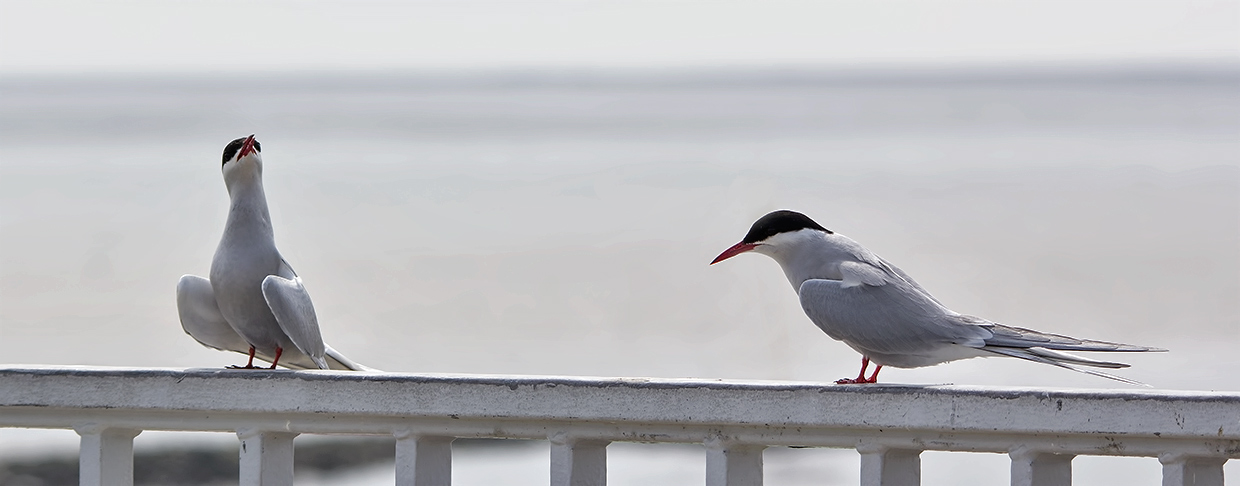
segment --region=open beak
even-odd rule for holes
[[[755,243],[746,243],[742,242],[734,245],[723,252],[714,259],[711,263],[711,265],[722,261],[742,253],[750,251],[759,245]]]
[[[237,158],[239,159],[246,156],[247,154],[255,152],[254,146],[255,138],[255,134],[249,135],[244,142]]]

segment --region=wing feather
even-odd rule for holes
[[[885,260],[878,255],[854,242],[855,247],[852,255],[859,263],[871,266],[885,274],[885,280],[889,282],[901,282],[927,299],[941,306],[943,305],[935,298],[923,287],[899,267]]]
[[[184,275],[177,284],[177,303],[179,316],[186,333],[206,347],[248,355],[250,345],[232,329],[219,310],[209,280],[198,276]],[[280,365],[290,369],[321,369],[320,364],[299,349],[288,349],[283,352],[280,359]],[[327,368],[337,370],[372,371],[374,370],[351,360],[332,348],[324,346]],[[256,351],[255,358],[269,363],[273,361],[274,356],[261,351]]]
[[[839,264],[839,269],[842,276],[841,285],[842,288],[849,288],[858,286],[862,284],[874,287],[888,284],[889,279],[888,275],[881,269],[867,263],[846,261]]]
[[[862,285],[846,287],[841,280],[809,279],[800,286],[799,295],[803,309],[816,325],[834,339],[846,342],[859,351],[890,355],[924,355],[946,345],[957,344],[982,346],[984,339],[991,334],[977,326],[964,325],[949,319],[952,313],[902,280],[893,281],[881,286]]]
[[[227,322],[218,307],[211,284],[208,279],[193,275],[184,275],[177,284],[177,307],[180,320],[184,331],[201,344],[207,347],[219,350],[248,353],[249,345]]]
[[[281,329],[299,349],[304,353],[321,369],[330,369],[324,357],[326,348],[320,332],[312,302],[301,280],[283,260],[279,275],[269,275],[262,282],[262,291],[265,299]]]

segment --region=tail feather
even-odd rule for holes
[[[1112,342],[1082,339],[1056,334],[1042,332],[1024,328],[1002,325],[971,316],[962,315],[958,318],[967,323],[978,325],[990,331],[994,335],[984,341],[989,346],[1020,348],[1026,348],[1037,347],[1045,349],[1072,351],[1133,352],[1166,352],[1166,349]]]
[[[1073,364],[1111,368],[1121,368],[1129,366],[1127,364],[1097,361],[1043,349],[1029,348],[1024,349],[1020,348],[996,347],[987,346],[979,349],[998,354],[1055,366],[1083,373],[1110,379],[1134,385],[1149,387],[1151,385],[1100,371],[1073,366]]]
[[[380,371],[375,369],[362,365],[351,360],[329,346],[327,346],[325,352],[326,357],[329,359],[330,369],[338,369],[356,371]]]
[[[1024,350],[1032,354],[1056,361],[1095,367],[1115,369],[1131,367],[1125,363],[1113,362],[1096,360],[1043,348],[1039,347],[1032,347]]]
[[[356,371],[378,371],[350,360],[342,354],[326,345],[323,365],[319,363],[315,359],[302,353],[298,350],[285,350],[278,365],[293,370],[309,370],[322,369]],[[255,355],[256,359],[270,363],[275,357],[258,350]],[[245,355],[249,350],[233,349],[231,350]]]

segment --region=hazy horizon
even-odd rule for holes
[[[545,1],[516,3],[480,1],[365,2],[323,1],[308,4],[277,1],[168,3],[149,0],[107,4],[78,0],[0,3],[0,72],[85,74],[128,71],[265,73],[292,70],[343,71],[377,69],[607,68],[762,67],[820,65],[937,65],[1064,61],[1090,63],[1131,60],[1220,62],[1239,58],[1240,2],[1149,0],[1116,3],[1104,0],[1083,0],[1070,4],[1005,0],[922,2],[903,0],[880,2],[737,1],[708,4],[692,2]]]

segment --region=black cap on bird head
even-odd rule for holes
[[[830,234],[833,233],[803,214],[798,212],[787,210],[780,210],[769,213],[758,219],[753,225],[742,241],[724,251],[711,262],[712,265],[742,253],[750,251],[760,246],[761,242],[777,234],[798,231],[804,229],[812,229]]]
[[[252,133],[250,136],[236,139],[227,144],[223,152],[223,159],[222,163],[225,164],[234,158],[240,150],[241,154],[238,158],[242,157],[251,152],[257,152],[261,153],[261,146]]]
[[[823,227],[802,213],[788,210],[779,210],[767,214],[756,221],[743,239],[741,243],[757,243],[777,234],[805,229],[815,229],[831,235],[831,231]]]

